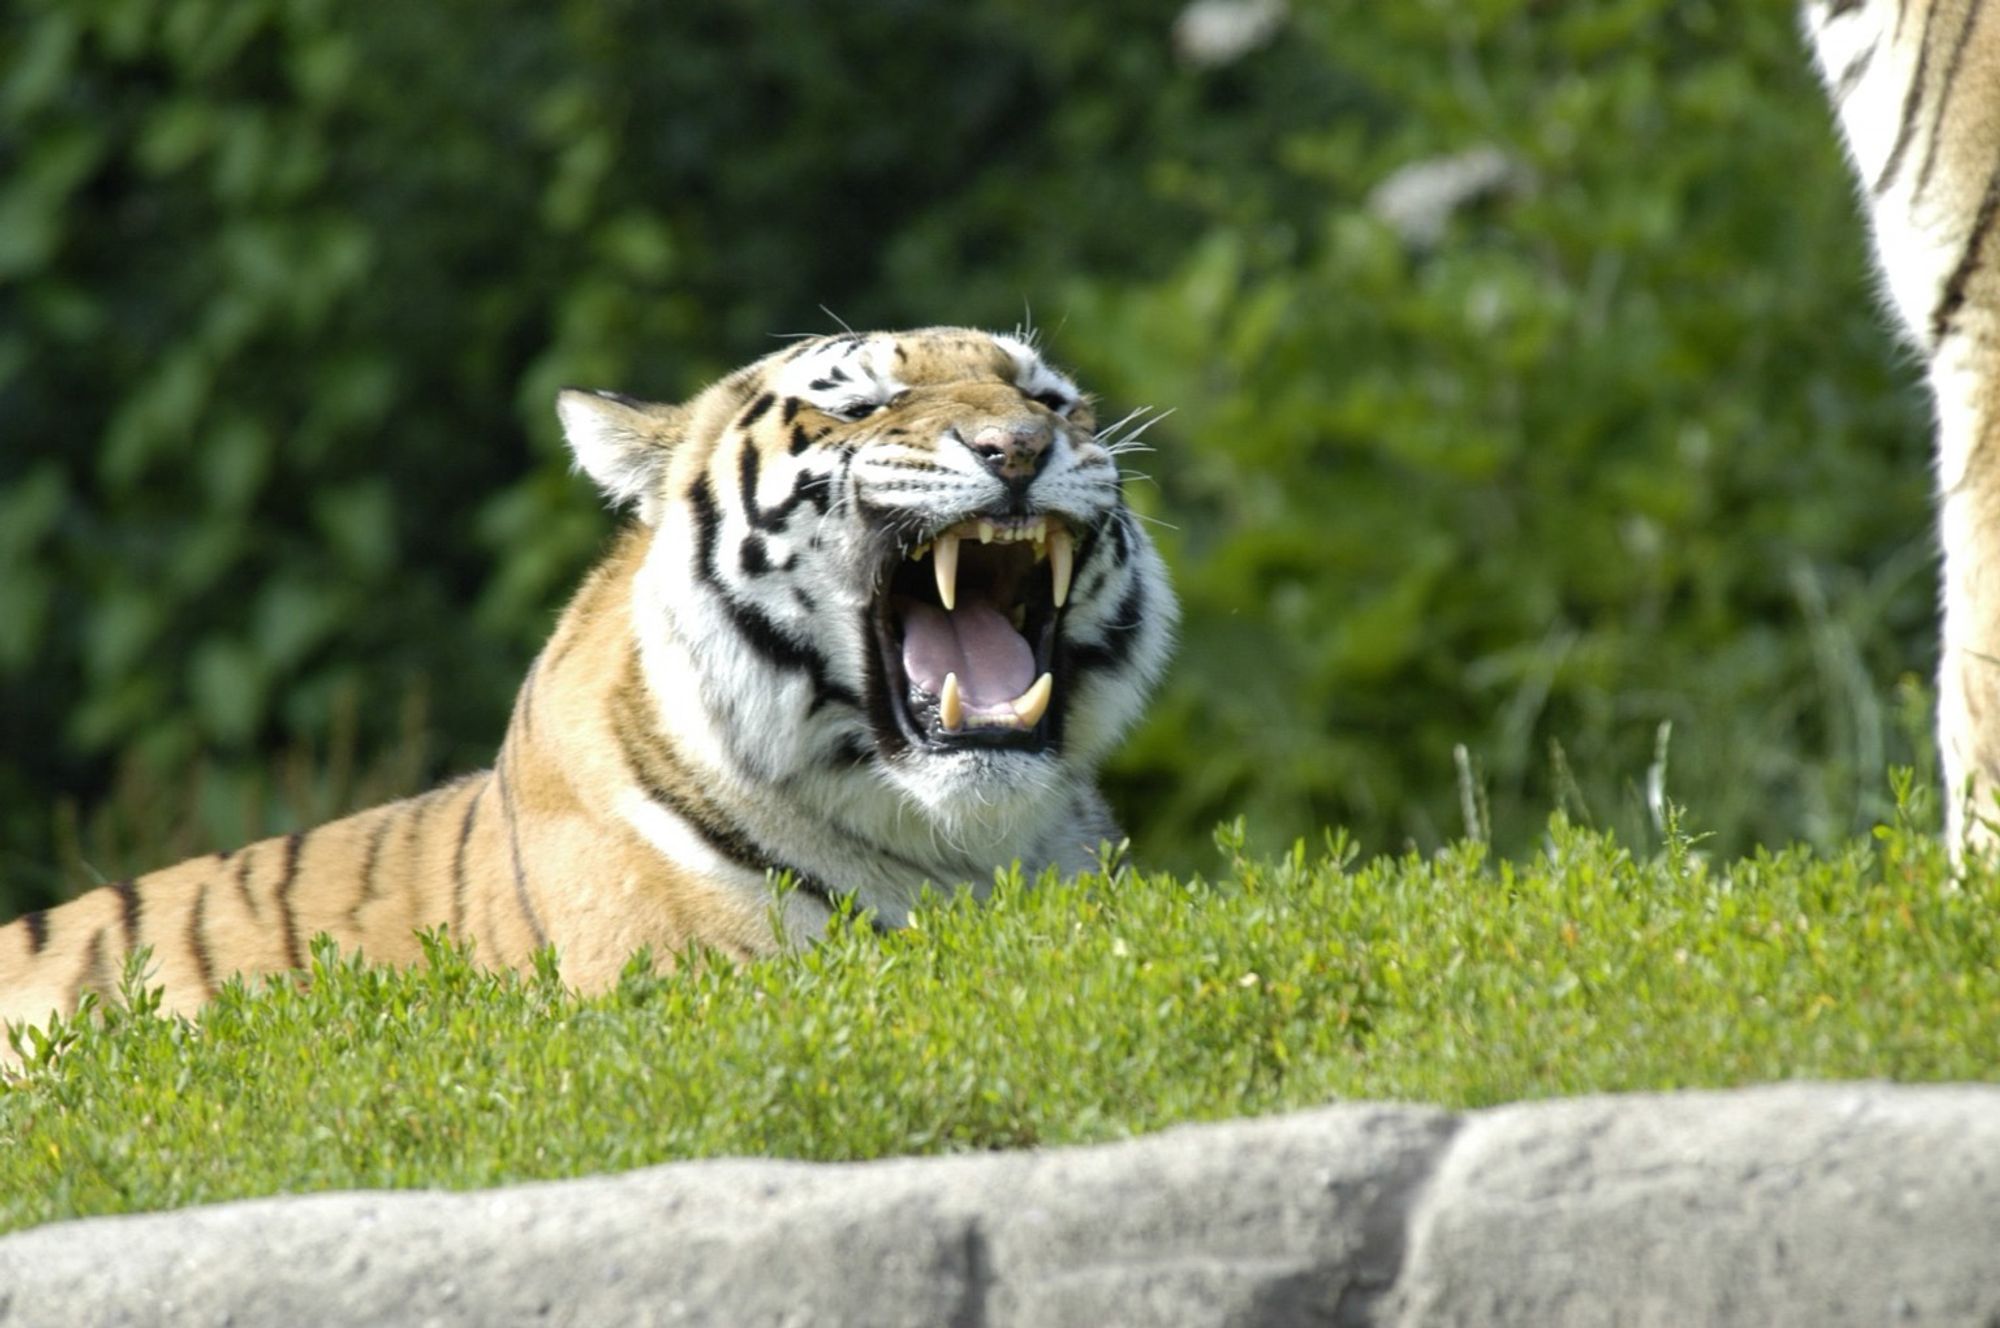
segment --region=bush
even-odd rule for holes
[[[1282,836],[1329,821],[1427,847],[1461,829],[1451,753],[1463,743],[1477,761],[1501,841],[1519,844],[1558,803],[1583,819],[1632,826],[1660,723],[1672,723],[1672,786],[1730,848],[1802,837],[1828,844],[1880,815],[1885,762],[1918,759],[1922,701],[1890,700],[1893,679],[1933,659],[1924,402],[1905,387],[1872,302],[1850,187],[1788,14],[1779,6],[1498,3],[1322,7],[1300,15],[1291,36],[1355,89],[1359,113],[1298,128],[1263,146],[1255,194],[1217,199],[1207,232],[1160,282],[1083,277],[1065,334],[1117,394],[1174,405],[1155,465],[1188,611],[1185,647],[1163,715],[1121,768],[1146,793],[1153,825],[1201,827],[1243,811]],[[1401,166],[1486,147],[1512,159],[1513,183],[1456,214],[1434,244],[1405,241],[1372,213],[1370,193]],[[1311,184],[1305,209],[1275,204],[1287,181]]]
[[[2000,1019],[2000,878],[1978,869],[1954,885],[1935,835],[1906,819],[1822,857],[1802,850],[1712,861],[1680,834],[1641,854],[1554,819],[1546,853],[1516,864],[1462,844],[1432,859],[1359,858],[1344,839],[1270,859],[1248,856],[1232,831],[1219,880],[1115,872],[1037,887],[1005,874],[988,906],[934,905],[896,934],[840,926],[824,945],[738,968],[719,961],[657,977],[636,963],[613,993],[579,1000],[541,972],[484,974],[433,940],[430,967],[404,972],[352,963],[319,946],[308,982],[281,981],[255,994],[233,983],[194,1028],[147,1012],[143,996],[62,1033],[54,1064],[0,1091],[0,1230],[65,1217],[318,1189],[485,1185],[732,1154],[838,1159],[1104,1141],[1188,1121],[1267,1113],[1351,1098],[1427,1101],[1458,1108],[1589,1091],[1721,1087],[1785,1078],[1991,1079]]]
[[[1627,820],[1661,720],[1674,721],[1674,773],[1725,846],[1802,836],[1830,843],[1876,814],[1883,763],[1908,754],[1887,688],[1931,650],[1922,406],[1892,369],[1827,118],[1782,9],[1648,0],[1304,5],[1269,44],[1219,68],[1174,57],[1171,3],[870,3],[336,5],[329,0],[22,0],[0,48],[0,666],[0,914],[158,857],[162,844],[53,807],[99,804],[124,771],[118,824],[178,821],[174,847],[230,843],[288,823],[261,786],[275,751],[327,751],[350,712],[358,766],[410,782],[490,755],[515,681],[609,524],[566,468],[547,403],[565,380],[672,398],[832,311],[856,324],[1016,321],[1024,304],[1111,405],[1174,406],[1136,497],[1159,519],[1191,608],[1182,663],[1156,718],[1115,769],[1113,792],[1149,858],[1186,864],[1202,827],[1240,811],[1275,840],[1331,820],[1371,843],[1432,845],[1458,827],[1451,749],[1464,743],[1484,774],[1494,835],[1521,843],[1557,801],[1604,824]],[[1403,165],[1488,144],[1520,165],[1519,182],[1412,246],[1371,213],[1370,192]],[[426,697],[428,748],[411,755],[406,715]]]

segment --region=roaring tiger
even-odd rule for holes
[[[693,943],[741,957],[819,936],[844,896],[887,928],[902,924],[925,886],[982,888],[998,864],[1084,869],[1116,835],[1094,769],[1142,708],[1169,655],[1178,610],[1159,555],[1125,501],[1116,456],[1142,424],[1098,431],[1090,400],[1024,338],[938,328],[807,339],[728,376],[680,406],[570,388],[556,405],[576,465],[636,518],[581,586],[524,680],[493,767],[406,800],[120,882],[0,928],[0,1021],[34,1024],[116,986],[125,955],[147,945],[167,1010],[192,1011],[229,977],[299,969],[316,933],[376,962],[418,962],[418,929],[445,925],[488,965],[521,967],[553,945],[564,981],[584,991],[606,987],[640,946],[667,957]]]
[[[1947,796],[1947,833],[1954,852],[2000,844],[2000,615],[2000,240],[1993,234],[2000,221],[2000,5],[1980,0],[1806,0],[1804,21],[1872,218],[1877,255],[1889,299],[1925,362],[1936,405],[1936,457],[1943,567],[1943,621],[1938,728]]]

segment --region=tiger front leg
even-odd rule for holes
[[[2000,436],[1982,441],[1962,478],[1942,494],[1940,531],[1943,554],[1943,624],[1939,681],[1938,728],[1946,795],[1948,841],[1954,853],[1991,853],[2000,843]]]

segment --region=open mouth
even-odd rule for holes
[[[964,520],[898,557],[877,596],[874,614],[888,705],[906,738],[929,748],[1001,747],[1033,751],[1046,748],[1060,712],[1052,667],[1058,619],[1068,597],[1074,561],[1074,536],[1061,519],[1045,517]]]

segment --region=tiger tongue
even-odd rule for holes
[[[996,706],[1013,700],[1026,692],[1035,680],[1034,656],[1029,644],[991,603],[971,598],[950,612],[930,603],[912,600],[904,605],[903,662],[908,679],[930,695],[940,693],[947,673],[956,673],[965,702],[975,707]]]

